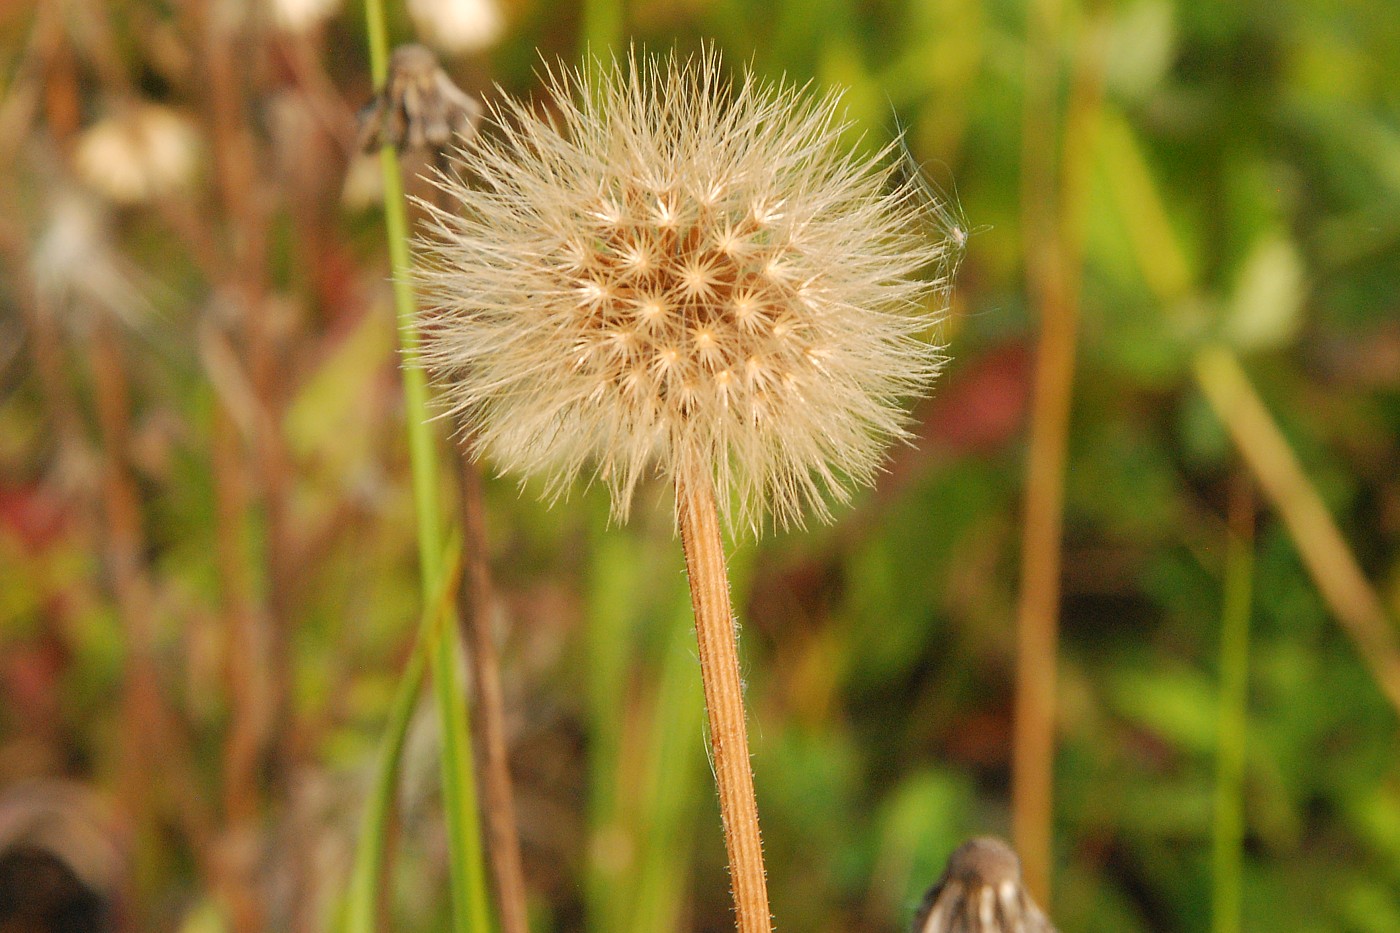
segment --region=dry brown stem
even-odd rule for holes
[[[262,74],[263,37],[255,26],[233,25],[208,0],[188,6],[204,72],[208,121],[223,231],[227,239],[224,273],[216,283],[236,301],[248,380],[255,400],[251,466],[266,525],[263,561],[266,583],[262,609],[241,620],[258,629],[240,650],[260,653],[269,673],[263,682],[268,715],[263,729],[243,729],[238,741],[256,738],[263,742],[257,756],[271,761],[274,791],[288,843],[285,858],[294,895],[287,923],[293,933],[311,931],[316,897],[306,834],[298,831],[297,798],[292,780],[301,756],[293,698],[295,668],[292,645],[296,585],[291,573],[297,548],[293,539],[289,504],[294,476],[281,425],[287,375],[268,301],[269,198],[262,167],[267,161],[249,119],[251,97]],[[243,710],[244,726],[252,725],[260,711]],[[239,826],[230,826],[237,849]]]
[[[204,855],[212,850],[212,820],[202,802],[190,747],[181,726],[162,696],[156,650],[156,594],[145,564],[145,540],[138,489],[128,461],[131,416],[129,379],[122,349],[107,317],[98,315],[93,318],[90,351],[99,426],[103,444],[102,501],[105,557],[126,647],[120,716],[121,762],[119,784],[121,794],[139,833],[156,830],[157,788],[167,788],[174,798],[175,814],[195,851]],[[142,907],[134,889],[129,891],[125,918],[134,930],[141,928]],[[200,865],[207,873],[212,866],[203,858]],[[157,761],[161,772],[159,780],[153,770]]]
[[[493,879],[496,887],[501,933],[528,933],[527,893],[520,850],[504,723],[505,716],[499,657],[491,626],[495,603],[488,562],[481,473],[477,465],[464,456],[460,508],[463,527],[463,544],[467,565],[459,600],[459,621],[471,668],[475,694],[475,732],[481,753],[478,759],[484,794],[483,806]]]
[[[1076,71],[1062,148],[1054,118],[1059,0],[1043,0],[1035,7],[1023,141],[1023,195],[1028,287],[1041,320],[1031,417],[1023,526],[1021,587],[1017,621],[1017,674],[1013,766],[1013,827],[1016,847],[1023,860],[1026,886],[1034,899],[1049,907],[1057,649],[1061,584],[1064,483],[1080,301],[1079,280],[1083,239],[1082,209],[1102,96],[1102,49],[1093,30],[1086,37]],[[1053,162],[1056,150],[1064,154],[1058,177]]]
[[[692,597],[714,770],[720,803],[739,933],[769,933],[771,926],[756,799],[754,791],[737,646],[737,633],[731,606],[728,579],[713,488],[703,474],[697,483],[677,479],[677,513]]]

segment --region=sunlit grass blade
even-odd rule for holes
[[[440,618],[430,654],[434,688],[441,723],[443,790],[451,857],[451,887],[454,928],[465,933],[486,933],[492,929],[488,908],[485,861],[481,841],[480,816],[477,805],[471,736],[464,688],[457,662],[461,653],[460,632],[454,612],[447,612]]]
[[[621,51],[625,16],[622,0],[585,0],[583,13],[582,32],[584,51],[599,56],[605,57],[611,52]]]
[[[1400,712],[1400,640],[1380,596],[1369,582],[1318,491],[1307,476],[1292,449],[1234,353],[1224,346],[1210,345],[1197,352],[1193,369],[1205,396],[1229,432],[1261,488],[1283,520],[1312,579],[1391,705]]]
[[[696,662],[690,629],[691,613],[688,594],[681,593],[668,623],[674,628],[667,643],[656,692],[639,821],[642,828],[641,849],[630,928],[633,933],[663,933],[679,929],[679,911],[684,901],[684,885],[692,855],[693,824],[697,813],[692,803],[699,791],[703,762],[697,737],[702,735],[704,716],[703,693],[695,673]]]
[[[586,629],[588,670],[586,680],[589,718],[589,833],[591,841],[585,893],[590,930],[623,930],[631,874],[630,865],[617,865],[612,855],[616,842],[627,834],[620,811],[620,777],[623,748],[622,723],[629,673],[635,653],[633,633],[645,598],[645,580],[656,568],[640,552],[638,538],[622,531],[606,531],[600,521],[594,530]]]
[[[447,572],[433,601],[424,607],[413,651],[398,684],[381,745],[378,771],[364,817],[347,897],[343,930],[347,933],[374,933],[379,898],[378,884],[382,871],[395,790],[397,786],[405,737],[421,691],[429,653],[435,640],[441,637],[442,620],[450,614],[451,600],[460,578],[462,564],[459,545],[454,540],[443,560]]]

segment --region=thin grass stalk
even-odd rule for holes
[[[82,457],[86,444],[81,425],[78,402],[71,386],[66,378],[62,336],[57,323],[50,312],[44,311],[29,315],[32,357],[49,414],[55,428],[54,441],[61,465],[65,459]],[[26,274],[22,280],[32,281],[32,276]],[[65,477],[65,481],[71,481],[72,477]]]
[[[673,616],[674,634],[667,644],[652,712],[652,733],[647,751],[647,766],[642,787],[639,823],[643,831],[629,930],[633,933],[661,933],[678,929],[685,881],[692,854],[694,808],[690,804],[702,773],[693,738],[702,727],[704,716],[704,697],[693,675],[694,657],[688,647],[691,609],[688,603],[677,606]]]
[[[124,645],[119,711],[121,736],[117,786],[119,799],[132,825],[133,857],[123,882],[124,925],[135,930],[148,921],[139,882],[145,848],[157,826],[145,718],[156,698],[152,691],[154,634],[151,628],[152,600],[137,567],[143,545],[137,494],[125,465],[129,426],[128,386],[110,325],[100,318],[93,323],[91,358],[103,451],[102,509],[105,525],[103,539],[107,572],[111,579]]]
[[[222,748],[223,776],[222,796],[225,831],[235,836],[257,832],[262,799],[259,773],[268,730],[270,690],[265,662],[265,626],[258,618],[252,595],[254,586],[244,536],[244,525],[249,498],[241,466],[237,426],[222,401],[215,401],[211,434],[212,453],[211,468],[214,488],[215,560],[218,572],[226,667],[224,673],[230,716]],[[250,866],[238,866],[238,889],[246,893],[232,909],[234,931],[256,931],[264,928],[262,900],[258,895]]]
[[[427,380],[419,361],[419,335],[415,320],[415,304],[411,283],[407,217],[397,153],[390,145],[379,151],[384,184],[384,207],[400,350],[416,517],[422,593],[425,604],[430,603],[443,578],[441,513],[439,505],[439,476],[434,439],[429,428]],[[486,933],[490,928],[471,745],[467,726],[466,701],[456,664],[460,647],[455,623],[450,636],[433,641],[431,663],[442,732],[443,793],[448,825],[453,929],[461,933]],[[364,0],[372,73],[376,88],[382,88],[388,73],[388,48],[383,8],[379,0]]]
[[[363,820],[358,847],[347,894],[344,933],[374,933],[378,917],[378,889],[381,881],[404,745],[421,690],[428,660],[435,642],[443,638],[444,618],[450,616],[451,599],[460,578],[462,566],[460,547],[452,546],[444,557],[446,575],[436,597],[424,606],[410,658],[397,686],[381,743],[379,766]]]
[[[678,519],[690,586],[714,768],[721,810],[738,933],[768,933],[772,928],[748,741],[737,640],[714,490],[703,472],[697,478],[677,479],[676,490]]]
[[[582,33],[584,41],[584,53],[605,57],[612,51],[618,51],[622,42],[625,14],[623,0],[584,0]]]
[[[1214,933],[1241,933],[1241,875],[1244,831],[1243,794],[1247,725],[1247,704],[1249,633],[1254,570],[1253,499],[1246,478],[1239,478],[1231,496],[1225,572],[1225,585],[1220,653],[1220,689],[1215,817],[1213,824],[1213,894],[1212,927]]]
[[[236,24],[221,15],[210,0],[188,6],[201,39],[200,66],[205,69],[208,119],[215,165],[215,178],[228,245],[214,280],[236,298],[245,350],[243,360],[255,407],[251,463],[263,527],[261,552],[263,604],[254,616],[260,630],[256,641],[239,644],[238,651],[257,655],[256,663],[264,668],[266,716],[256,731],[242,731],[239,742],[253,735],[263,744],[254,754],[271,764],[272,795],[279,808],[283,843],[281,855],[293,894],[283,921],[290,933],[311,933],[318,898],[308,835],[299,826],[301,815],[294,781],[302,757],[295,705],[296,664],[294,655],[295,589],[292,567],[296,546],[289,505],[295,479],[281,426],[285,377],[267,304],[270,217],[264,196],[263,154],[246,116],[260,69],[251,60],[260,54],[262,36],[256,23]],[[243,813],[230,813],[233,835],[242,831]],[[238,868],[251,885],[255,859]],[[238,930],[257,930],[256,921],[239,922]],[[229,775],[235,780],[247,780],[246,768]]]
[[[510,771],[499,655],[492,629],[495,601],[487,557],[483,479],[479,466],[468,457],[463,457],[460,508],[464,540],[468,548],[467,569],[460,592],[459,607],[462,637],[467,644],[476,701],[476,734],[480,745],[482,778],[488,846],[502,933],[528,933],[528,904]]]
[[[1088,177],[1103,105],[1103,23],[1092,22],[1076,44],[1078,53],[1064,133],[1060,134],[1055,120],[1061,0],[1043,0],[1034,7],[1028,37],[1027,91],[1023,141],[1022,192],[1028,291],[1040,317],[1023,516],[1021,585],[1017,617],[1017,683],[1013,745],[1013,834],[1023,863],[1025,884],[1033,899],[1050,908],[1057,654],[1061,589],[1064,489],[1080,302],[1080,283]],[[1063,156],[1058,173],[1053,161],[1056,151]]]
[[[468,564],[459,596],[460,629],[471,668],[476,703],[475,732],[481,747],[481,767],[488,848],[502,933],[528,933],[528,900],[510,770],[499,654],[491,626],[496,605],[490,570],[485,515],[484,482],[480,466],[465,452],[461,457],[461,486],[459,510]],[[446,175],[451,169],[445,151],[436,148],[433,155],[435,170]],[[434,187],[432,197],[439,208],[448,213],[453,209],[442,188]],[[464,452],[471,445],[466,441],[468,427],[459,425]]]
[[[241,328],[245,335],[248,377],[257,405],[254,467],[259,483],[266,527],[263,560],[266,570],[266,598],[268,618],[268,659],[273,689],[272,739],[280,795],[291,804],[290,775],[299,756],[293,727],[294,661],[292,655],[293,583],[289,575],[292,547],[288,502],[293,479],[281,427],[283,375],[280,370],[272,323],[266,307],[269,219],[259,197],[261,152],[244,118],[248,98],[243,77],[249,71],[234,39],[252,42],[257,36],[246,36],[216,25],[217,13],[206,8],[204,26],[214,147],[223,212],[231,228],[228,284],[239,298]]]
[[[1400,638],[1382,600],[1368,580],[1325,505],[1230,347],[1211,343],[1198,349],[1191,360],[1195,378],[1273,507],[1281,514],[1310,576],[1390,704],[1400,713]],[[1192,271],[1171,228],[1157,182],[1121,117],[1110,121],[1112,132],[1105,138],[1116,146],[1120,170],[1109,178],[1146,280],[1168,314],[1178,308],[1195,287]]]
[[[1400,639],[1380,597],[1366,578],[1317,490],[1312,485],[1233,351],[1217,344],[1197,351],[1193,365],[1196,379],[1268,498],[1283,519],[1311,577],[1389,702],[1400,713]]]
[[[636,641],[630,636],[643,598],[643,581],[651,568],[646,553],[640,553],[635,537],[624,533],[608,534],[600,521],[590,524],[591,558],[588,574],[590,585],[587,601],[586,638],[589,781],[588,819],[591,849],[584,891],[589,929],[623,930],[625,922],[626,883],[632,867],[615,859],[616,841],[624,830],[620,808],[622,742],[622,710],[626,709],[628,676]]]
[[[126,362],[110,320],[100,314],[93,317],[90,355],[103,451],[102,507],[106,526],[104,545],[125,647],[120,715],[123,755],[118,783],[139,835],[158,831],[158,792],[165,787],[173,800],[176,819],[196,856],[201,872],[234,908],[244,903],[252,892],[230,883],[210,856],[213,851],[213,819],[205,807],[197,779],[193,752],[162,692],[156,650],[155,591],[143,558],[146,546],[138,487],[129,462],[131,399]],[[142,929],[142,904],[135,898],[127,906],[131,929]],[[160,782],[151,769],[160,761]]]
[[[1017,629],[1017,660],[1013,744],[1013,835],[1031,895],[1044,904],[1049,890],[1058,619],[1064,465],[1077,321],[1060,294],[1063,271],[1058,254],[1058,188],[1053,157],[1058,149],[1056,92],[1059,82],[1058,54],[1063,0],[1039,0],[1028,8],[1026,90],[1022,140],[1022,203],[1027,286],[1040,318],[1027,464]]]

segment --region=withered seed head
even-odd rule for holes
[[[964,844],[951,855],[943,876],[928,892],[914,922],[913,933],[1056,933],[1054,927],[1024,889],[1019,858],[1013,850],[999,839],[980,836]]]
[[[483,112],[482,106],[475,98],[458,88],[442,69],[433,53],[423,45],[409,44],[398,47],[391,56],[386,84],[360,114],[359,144],[361,149],[370,150],[389,144],[401,150],[441,149],[452,142],[455,135],[461,139],[474,134]]]

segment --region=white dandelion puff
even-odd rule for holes
[[[880,470],[888,442],[906,437],[904,400],[926,390],[942,359],[929,333],[944,310],[955,245],[922,188],[899,177],[888,151],[861,157],[845,147],[839,95],[723,74],[717,53],[691,58],[633,56],[546,75],[552,120],[520,101],[498,104],[489,116],[495,129],[463,143],[463,176],[438,179],[456,211],[433,210],[432,231],[420,244],[425,262],[420,284],[434,309],[426,314],[424,356],[469,427],[475,450],[506,470],[542,478],[556,496],[581,475],[598,478],[610,488],[615,516],[625,519],[633,490],[646,474],[714,485],[732,526],[792,525],[811,512],[821,517]]]

